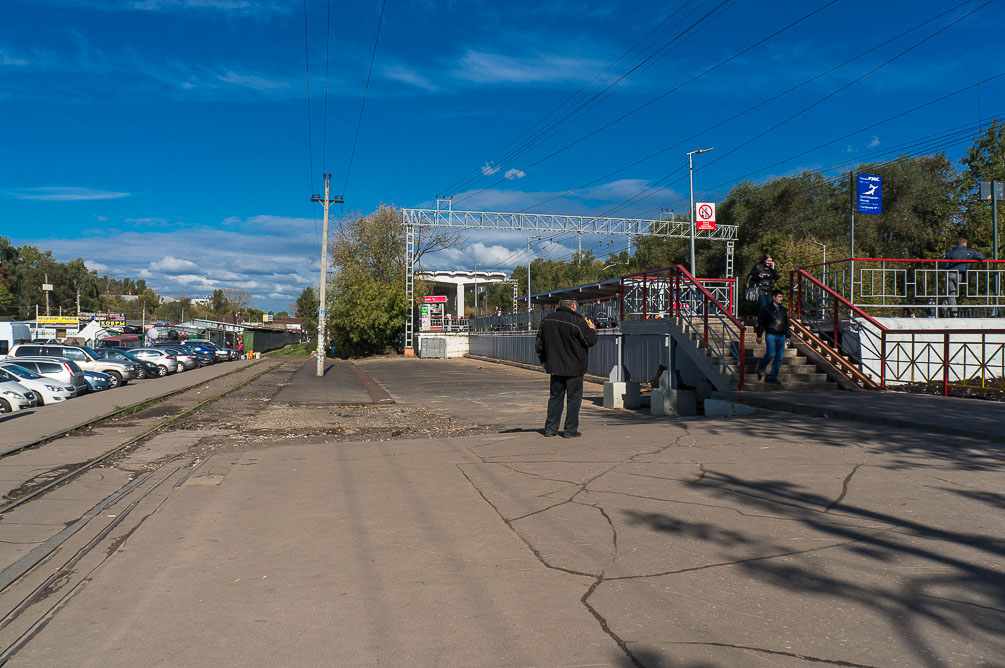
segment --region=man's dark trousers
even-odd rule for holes
[[[567,398],[567,406],[565,422],[565,433],[574,433],[579,431],[579,414],[582,401],[584,376],[580,375],[576,376],[566,376],[550,375],[550,393],[545,430],[557,434],[563,409],[563,400]]]

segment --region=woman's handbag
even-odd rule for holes
[[[759,302],[759,292],[757,287],[752,285],[748,285],[744,291],[744,300],[750,302]]]

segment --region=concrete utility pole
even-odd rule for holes
[[[713,147],[692,151],[687,153],[689,164],[690,198],[690,267],[691,274],[695,277],[695,237],[694,220],[695,212],[693,180],[693,155],[711,151]]]
[[[531,268],[532,257],[530,248],[532,240],[540,240],[542,236],[537,235],[528,237],[527,242],[528,247],[527,294],[527,313],[528,317],[527,330],[531,331]]]
[[[45,283],[42,289],[45,291],[46,305],[46,316],[50,315],[49,293],[52,289],[46,271],[44,278]]]
[[[330,181],[332,174],[323,174],[325,186],[323,199],[320,195],[312,195],[311,202],[322,202],[324,208],[322,246],[321,251],[321,271],[319,295],[319,307],[317,341],[317,376],[322,376],[324,372],[325,348],[326,289],[327,277],[327,264],[328,250],[327,246],[329,211],[331,203],[344,203],[343,196],[329,197]]]

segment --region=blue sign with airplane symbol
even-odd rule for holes
[[[863,174],[857,174],[857,184],[856,209],[859,214],[871,214],[878,215],[882,213],[882,177],[879,175]]]

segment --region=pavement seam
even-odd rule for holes
[[[828,659],[806,655],[783,651],[757,647],[707,641],[703,642],[681,641],[665,641],[664,644],[679,645],[702,646],[709,646],[759,652],[775,655],[789,657],[807,661],[849,668],[879,668],[870,664],[863,664],[832,659]]]
[[[823,512],[827,513],[832,509],[841,503],[847,494],[850,481],[855,474],[863,464],[865,462],[856,463],[856,464],[844,479],[842,483],[842,489],[838,497],[825,508]]]

